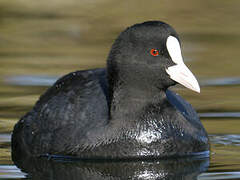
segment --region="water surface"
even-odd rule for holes
[[[0,178],[7,179],[17,179],[28,178],[37,179],[42,177],[56,179],[62,177],[73,179],[82,175],[86,178],[105,179],[129,177],[134,179],[175,178],[180,174],[183,179],[240,179],[240,76],[239,70],[240,64],[240,28],[239,13],[240,1],[234,0],[229,1],[225,0],[197,0],[193,1],[183,0],[180,4],[178,0],[168,1],[143,0],[121,1],[116,2],[110,0],[90,1],[84,0],[54,1],[2,0],[0,4]],[[109,164],[91,164],[52,162],[31,162],[34,166],[28,169],[29,174],[22,171],[14,165],[11,159],[10,139],[13,126],[20,117],[30,110],[38,98],[56,79],[65,74],[76,70],[99,67],[104,67],[106,58],[112,42],[120,32],[128,26],[136,23],[154,19],[165,21],[172,25],[179,33],[183,46],[183,53],[186,63],[199,80],[201,84],[201,94],[197,94],[179,86],[172,88],[190,102],[198,112],[204,125],[208,132],[211,143],[211,153],[210,162],[204,159],[194,160],[153,162]],[[174,167],[175,172],[169,171],[169,167]],[[128,173],[123,173],[126,168],[130,169]],[[189,165],[184,169],[185,164]]]

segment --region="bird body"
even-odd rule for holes
[[[20,119],[14,128],[12,139],[13,157],[23,153],[30,156],[55,155],[60,155],[77,157],[83,159],[142,159],[190,155],[200,152],[208,151],[209,147],[207,134],[192,106],[175,93],[167,89],[178,82],[191,89],[199,92],[200,88],[195,78],[182,61],[179,38],[175,31],[168,24],[158,21],[152,21],[132,26],[121,33],[113,45],[108,58],[106,68],[73,72],[61,78],[42,95],[32,110]]]

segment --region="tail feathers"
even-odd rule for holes
[[[15,160],[16,158],[29,156],[31,153],[30,154],[29,149],[25,141],[24,122],[24,116],[23,118],[19,120],[19,121],[14,127],[14,129],[12,135],[11,141],[12,155],[12,159]]]

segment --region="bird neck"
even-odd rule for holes
[[[145,84],[138,85],[137,87],[132,85],[133,84],[120,84],[122,85],[114,89],[111,100],[110,101],[110,114],[111,120],[116,120],[121,119],[127,121],[128,121],[132,119],[138,119],[142,112],[145,112],[148,107],[157,105],[159,106],[166,101],[166,94],[164,89],[159,89],[155,87],[145,85]]]

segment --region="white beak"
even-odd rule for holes
[[[171,36],[169,36],[167,40],[167,47],[169,54],[173,61],[176,65],[171,66],[166,69],[166,71],[170,76],[171,79],[194,91],[200,93],[200,87],[195,77],[192,73],[187,67],[184,63],[183,60],[181,53],[181,50],[179,42],[175,37]]]

